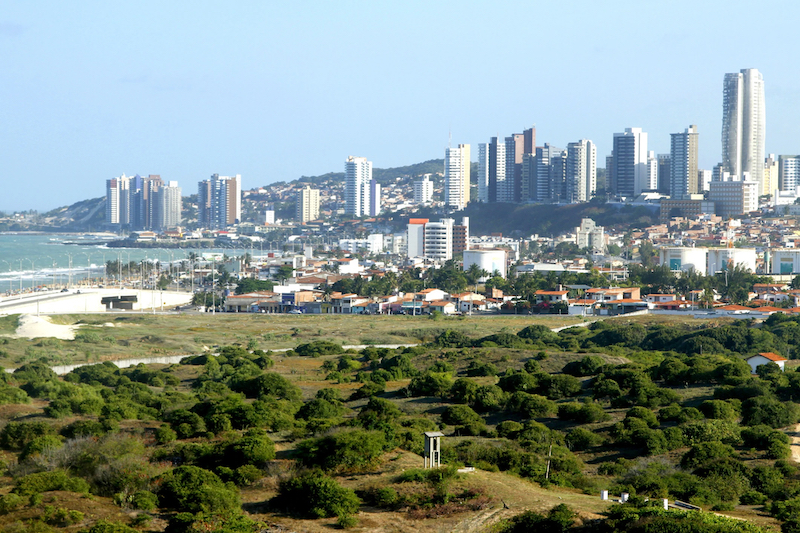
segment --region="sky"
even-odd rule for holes
[[[243,190],[343,169],[347,155],[366,156],[378,169],[442,158],[449,141],[475,145],[536,126],[538,146],[548,142],[559,147],[586,137],[596,143],[600,168],[611,149],[613,134],[637,126],[649,133],[649,149],[668,154],[670,135],[696,123],[700,134],[700,168],[711,169],[721,157],[722,80],[725,73],[756,67],[765,77],[767,153],[800,154],[800,70],[795,68],[797,46],[792,24],[800,14],[797,3],[725,1],[692,2],[594,1],[322,1],[138,2],[0,0],[0,180],[6,185],[0,197],[0,211],[47,210],[105,194],[105,180],[122,174],[159,174],[166,181],[177,180],[185,195],[196,193],[197,183],[213,174],[242,174]]]

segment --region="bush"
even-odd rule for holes
[[[237,492],[232,488],[223,483],[215,473],[195,466],[180,466],[159,476],[156,481],[159,487],[158,494],[161,506],[168,509],[193,512],[223,512],[238,509],[240,504]]]
[[[453,425],[466,425],[476,423],[483,423],[483,418],[471,408],[465,405],[453,405],[446,408],[442,415],[442,419],[445,423]]]
[[[223,455],[224,463],[228,466],[234,468],[248,464],[258,466],[263,464],[275,458],[275,446],[264,430],[254,428],[248,430],[243,436],[225,447]]]
[[[595,433],[584,428],[579,427],[572,430],[565,436],[565,441],[570,450],[579,451],[585,450],[591,447],[597,446],[602,443],[602,437]]]
[[[0,432],[0,447],[7,450],[21,450],[23,447],[36,438],[48,435],[54,435],[56,432],[53,426],[45,422],[23,422],[11,421],[6,424]]]
[[[515,392],[510,398],[507,404],[507,408],[512,411],[519,413],[528,418],[539,418],[551,416],[557,411],[556,403],[542,396],[523,392]]]
[[[158,497],[152,492],[145,490],[134,492],[131,499],[131,505],[134,509],[146,511],[154,511],[158,506]]]
[[[298,355],[302,356],[319,357],[323,355],[331,355],[344,353],[343,347],[339,344],[329,341],[315,341],[313,342],[299,345],[295,350]]]
[[[312,518],[325,518],[350,515],[357,512],[360,501],[353,491],[342,487],[332,478],[318,471],[311,471],[283,481],[279,484],[278,494],[272,501],[273,505],[294,515]]]
[[[84,479],[70,477],[66,472],[59,470],[30,474],[16,480],[14,488],[12,492],[21,496],[29,496],[45,492],[58,490],[85,493],[89,493],[89,485]]]
[[[371,467],[384,451],[387,444],[384,433],[380,431],[369,431],[357,429],[355,430],[338,432],[321,437],[300,442],[297,447],[298,456],[305,465],[319,467],[325,470],[334,470],[357,471]]]

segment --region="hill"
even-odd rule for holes
[[[434,159],[406,166],[382,169],[380,168],[373,168],[373,178],[383,185],[398,178],[409,177],[413,178],[425,174],[434,174],[443,172],[444,159]],[[339,181],[343,181],[345,177],[344,172],[330,172],[325,174],[316,176],[303,176],[296,181],[304,183],[320,184],[330,180]]]

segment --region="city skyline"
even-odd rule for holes
[[[756,67],[764,76],[770,107],[770,125],[765,154],[799,154],[800,137],[793,120],[800,110],[800,75],[785,67],[793,58],[781,32],[763,32],[758,39],[730,39],[752,30],[750,12],[730,3],[650,5],[622,1],[611,6],[534,5],[518,1],[500,5],[410,2],[396,5],[340,5],[318,2],[308,7],[243,2],[226,7],[202,2],[189,13],[177,6],[148,2],[119,6],[90,1],[74,7],[51,2],[46,10],[25,2],[7,2],[0,17],[0,96],[3,102],[0,171],[7,180],[20,177],[40,183],[36,196],[21,187],[7,192],[0,210],[49,209],[102,194],[95,184],[133,168],[156,169],[165,180],[194,183],[218,169],[234,168],[241,173],[243,190],[340,169],[342,153],[367,153],[378,169],[442,158],[450,130],[458,142],[475,146],[492,136],[517,131],[521,124],[535,124],[540,142],[564,147],[578,139],[592,139],[601,162],[611,152],[612,134],[633,126],[649,133],[649,148],[659,154],[670,152],[670,135],[694,123],[703,134],[698,167],[709,170],[720,162],[722,119],[721,82],[724,74]],[[564,69],[562,61],[536,62],[521,55],[494,53],[499,48],[514,49],[526,38],[555,57],[582,57],[582,65]],[[535,34],[527,33],[533,20],[569,20],[576,39],[559,39],[558,24],[540,26]],[[386,83],[356,83],[352,75],[356,69]],[[311,132],[320,140],[312,151],[296,141]],[[360,37],[340,35],[345,24],[360,27]],[[782,5],[781,15],[791,17],[799,7]],[[472,73],[470,84],[452,84],[467,72]],[[623,46],[618,37],[622,34],[637,47]],[[484,76],[482,72],[503,72],[502,76]]]

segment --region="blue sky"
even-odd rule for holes
[[[700,134],[700,166],[709,169],[719,161],[723,74],[756,67],[765,75],[768,153],[799,153],[800,72],[795,68],[797,47],[792,25],[800,11],[793,3],[711,2],[532,2],[417,2],[298,1],[294,2],[61,2],[0,0],[0,177],[9,186],[0,197],[0,210],[48,209],[104,194],[105,179],[123,174],[160,174],[164,180],[178,180],[185,194],[196,193],[196,183],[214,173],[242,175],[244,189],[342,169],[347,155],[367,156],[380,169],[442,157],[451,131],[453,143],[480,143],[537,125],[537,142],[560,146],[585,137],[597,143],[599,166],[610,151],[613,133],[638,126],[649,133],[651,150],[669,152],[669,135],[697,123]]]

